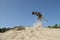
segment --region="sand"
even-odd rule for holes
[[[24,29],[26,30],[15,30],[17,29],[10,30],[4,33],[0,33],[0,40],[60,40],[60,29],[54,29],[52,28],[48,29],[50,28],[46,28],[34,27],[28,27],[26,28]]]
[[[33,26],[35,27],[27,27],[23,30],[17,30],[18,28],[13,29],[5,32],[6,33],[0,33],[0,40],[60,40],[60,29],[56,29],[50,28],[51,29],[47,28],[42,28],[41,25],[42,27],[42,23],[40,22],[35,23]]]

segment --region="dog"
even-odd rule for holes
[[[35,15],[39,17],[36,19],[41,21],[43,19],[47,21],[48,23],[48,20],[44,18],[42,14],[39,12],[34,12],[33,10],[32,15]]]

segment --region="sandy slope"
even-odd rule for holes
[[[24,30],[19,30],[17,31],[16,29],[12,30],[6,32],[1,34],[0,32],[0,40],[60,40],[60,29],[53,29],[45,28],[41,28],[37,27],[33,28],[30,27],[29,29],[28,27]],[[1,35],[2,35],[2,36],[1,37]]]

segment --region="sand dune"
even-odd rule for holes
[[[0,33],[0,40],[60,40],[60,29],[54,29],[44,28],[34,27],[36,28],[32,27],[29,27],[25,28],[25,30],[16,30],[16,29],[8,31],[4,33]]]
[[[26,27],[26,28],[22,30],[20,29],[19,31],[19,28],[17,28],[7,31],[4,33],[0,33],[0,40],[60,40],[60,29],[56,29],[50,28],[51,29],[47,28],[42,28],[41,25],[42,27],[42,23],[40,22],[36,22],[33,26],[35,27]]]

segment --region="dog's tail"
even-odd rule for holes
[[[44,20],[48,22],[49,21],[45,18],[43,18]]]

